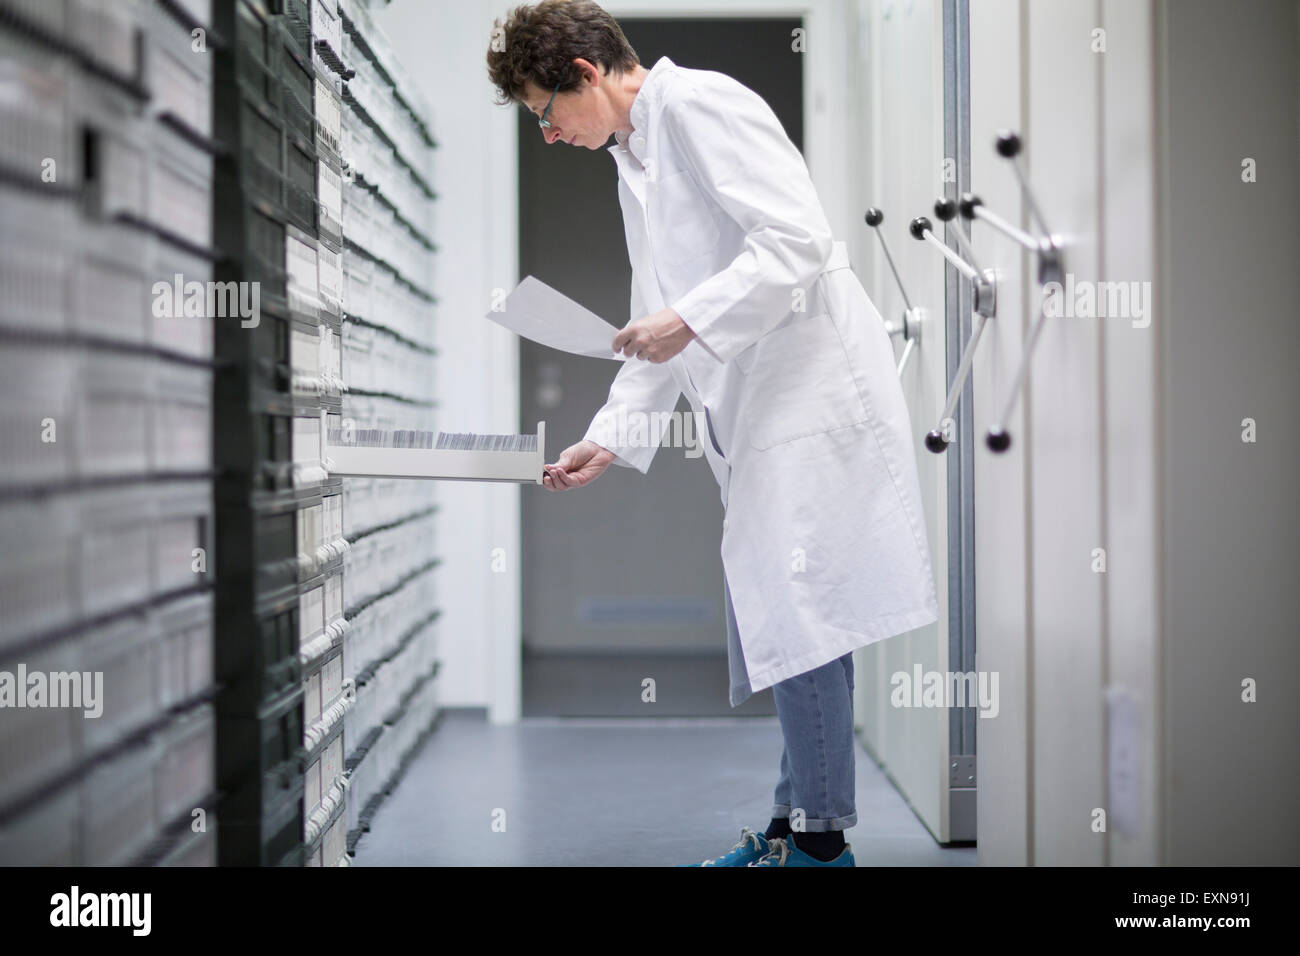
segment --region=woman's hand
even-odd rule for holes
[[[584,440],[564,450],[555,464],[544,464],[545,474],[542,485],[551,490],[563,490],[584,486],[599,477],[616,457],[614,453],[591,441]]]
[[[672,308],[667,308],[632,322],[615,336],[612,347],[615,354],[622,352],[626,357],[646,360],[655,363],[665,362],[682,351],[695,336],[694,332]]]

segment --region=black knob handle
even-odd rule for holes
[[[1011,445],[1011,438],[1008,432],[998,427],[990,428],[986,438],[986,444],[993,452],[998,453],[1004,452]]]
[[[865,218],[867,225],[873,228],[878,226],[883,220],[884,216],[882,211],[872,206],[866,211]]]
[[[918,217],[909,224],[909,231],[912,236],[919,240],[924,240],[926,231],[932,231],[932,223],[927,217]]]
[[[1009,130],[1003,130],[998,133],[995,145],[998,154],[1005,158],[1013,158],[1020,153],[1022,146],[1021,138],[1014,132]]]
[[[982,200],[978,197],[970,193],[964,193],[958,205],[959,210],[964,219],[974,219],[974,207],[982,204]]]
[[[941,198],[934,203],[934,214],[940,221],[947,222],[952,220],[957,213],[957,204],[953,199],[947,198]]]
[[[940,454],[944,452],[948,444],[942,436],[941,432],[937,429],[929,432],[925,437],[924,443],[927,449],[936,454]]]

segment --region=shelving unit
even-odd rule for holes
[[[434,140],[428,126],[429,113],[362,1],[338,0],[337,23],[317,32],[317,55],[341,71],[340,138],[342,154],[342,357],[345,388],[341,418],[318,425],[321,444],[333,425],[364,429],[436,429],[439,423],[434,400],[438,353],[435,343],[435,193],[430,184]],[[353,688],[356,704],[343,715],[343,770],[347,775],[346,846],[352,850],[417,748],[437,722],[438,618],[437,570],[442,561],[436,483],[377,477],[337,478],[343,485],[343,532],[348,544],[343,592],[345,678]]]
[[[227,325],[218,337],[218,352],[233,372],[217,392],[219,551],[235,585],[218,595],[218,672],[224,681],[218,774],[225,797],[222,863],[340,865],[403,757],[438,712],[430,678],[436,670],[436,499],[432,484],[344,478],[324,467],[323,437],[329,428],[434,427],[433,191],[428,187],[431,140],[425,115],[363,3],[235,0],[219,6],[218,31],[233,38],[228,55],[218,60],[215,98],[231,160],[217,180],[218,242],[228,255],[226,279],[261,283],[262,321],[253,331]]]
[[[325,454],[329,431],[436,430],[435,223],[428,112],[360,0],[0,0],[0,388],[0,534],[0,671],[103,675],[102,716],[91,718],[65,706],[0,711],[0,863],[342,865],[436,717],[439,537],[436,484],[341,468]],[[540,443],[535,455],[502,451],[492,466],[516,458],[540,481]]]
[[[212,210],[211,57],[195,51],[190,30],[207,24],[206,3],[0,0],[0,393],[0,540],[0,672],[62,676],[90,707],[26,696],[35,686],[15,687],[27,705],[0,711],[0,863],[11,865],[211,864],[216,858],[213,505],[212,419],[213,319],[184,309],[186,283],[205,289],[213,274]]]

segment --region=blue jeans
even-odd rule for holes
[[[803,810],[803,831],[818,832],[846,829],[856,825],[855,794],[855,743],[853,731],[853,661],[851,652],[824,665],[774,684],[773,693],[784,740],[780,769],[771,816],[777,819],[788,818],[794,809]],[[728,650],[732,707],[736,706],[751,695],[730,594],[724,575],[728,632]]]

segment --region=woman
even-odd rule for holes
[[[545,467],[544,486],[561,491],[590,484],[612,463],[647,472],[680,394],[685,394],[711,439],[702,443],[725,507],[721,548],[726,589],[732,706],[771,685],[785,742],[771,822],[761,835],[746,826],[735,848],[700,865],[855,865],[842,831],[855,824],[852,650],[938,619],[909,420],[884,324],[849,267],[846,248],[834,239],[802,157],[764,100],[723,73],[680,68],[665,56],[647,72],[612,17],[589,0],[546,0],[517,8],[496,25],[486,60],[501,103],[518,102],[537,115],[547,142],[599,149],[611,136],[632,275],[630,323],[613,338],[613,350],[627,357],[583,439]],[[647,434],[622,428],[634,413],[652,422]]]

